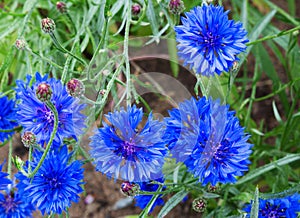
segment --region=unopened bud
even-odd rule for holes
[[[79,80],[77,79],[72,78],[74,79],[69,80],[66,85],[67,86],[67,90],[69,94],[70,95],[74,97],[79,97],[83,95],[85,90],[84,84]]]
[[[25,134],[23,134],[21,139],[25,147],[29,147],[35,145],[36,143],[36,138],[35,134],[34,134],[31,132],[27,132],[29,131],[25,132],[23,133]]]
[[[45,18],[41,20],[41,27],[45,34],[46,33],[51,33],[55,30],[56,26],[54,21],[52,19],[48,18]]]
[[[107,90],[103,89],[101,90],[100,90],[99,94],[103,96],[106,92],[106,91]]]
[[[52,95],[52,91],[50,85],[46,83],[45,84],[44,82],[39,84],[36,90],[36,95],[37,97],[40,101],[45,102],[50,100]]]
[[[23,39],[17,39],[15,43],[16,48],[20,50],[23,50],[27,45],[26,41]]]
[[[60,1],[56,3],[56,9],[61,13],[65,13],[67,11],[66,4],[63,2]]]
[[[136,3],[137,4],[133,4],[131,10],[133,15],[136,16],[140,13],[141,9],[141,6],[140,5]]]
[[[128,197],[132,197],[136,195],[137,195],[138,191],[139,191],[139,187],[138,184],[128,182],[128,181],[121,183],[121,191],[124,195]]]
[[[210,184],[207,189],[208,191],[209,192],[216,193],[220,191],[220,186],[216,185],[217,186],[213,186]]]
[[[183,1],[181,0],[170,0],[169,5],[169,11],[173,14],[177,14],[177,15],[183,12],[185,8],[184,5]]]
[[[195,199],[194,198],[192,205],[193,210],[197,211],[195,212],[203,213],[205,210],[207,206],[207,204],[206,200],[200,197]]]
[[[20,157],[16,156],[14,157],[16,158],[12,158],[13,160],[13,162],[16,167],[19,171],[23,171],[23,167],[25,163],[24,162]]]

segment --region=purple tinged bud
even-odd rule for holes
[[[46,33],[51,33],[55,30],[56,26],[54,21],[50,18],[43,18],[41,21],[41,27],[45,34]]]
[[[79,97],[83,95],[85,90],[84,84],[79,80],[74,78],[68,81],[66,87],[67,85],[67,90],[70,96],[71,95],[73,97]]]
[[[132,5],[132,13],[135,17],[136,16],[140,13],[141,9],[141,6],[138,4],[136,3]]]
[[[24,134],[23,134],[21,139],[25,147],[27,147],[34,146],[36,143],[36,137],[34,133],[27,131],[28,132],[24,132]]]
[[[169,5],[169,11],[173,14],[177,14],[177,15],[183,12],[185,8],[184,5],[183,1],[181,0],[170,0]]]
[[[138,184],[128,182],[128,181],[121,183],[121,191],[125,196],[130,197],[136,196],[138,194],[139,188]]]
[[[207,204],[206,200],[201,197],[194,199],[192,205],[193,210],[197,212],[202,213],[204,212],[207,206]]]
[[[63,2],[60,1],[56,3],[56,9],[61,13],[65,13],[67,11],[66,4]]]
[[[45,84],[44,82],[39,84],[36,90],[36,95],[37,97],[40,101],[45,102],[50,100],[52,95],[52,91],[50,85],[46,83]]]
[[[15,43],[16,48],[20,50],[24,50],[26,48],[27,44],[25,40],[23,39],[17,39]]]

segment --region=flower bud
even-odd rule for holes
[[[184,5],[183,1],[181,0],[170,0],[169,5],[169,11],[173,14],[179,14],[183,12],[185,8]]]
[[[136,3],[137,4],[133,4],[131,10],[133,15],[136,16],[140,13],[141,9],[141,6],[140,5]]]
[[[217,193],[220,191],[220,186],[216,185],[217,186],[213,186],[210,184],[207,189],[208,192]]]
[[[107,90],[103,89],[99,91],[99,94],[103,96],[106,92],[106,91]]]
[[[15,45],[17,49],[22,50],[26,47],[27,44],[25,40],[23,39],[17,39],[15,43]]]
[[[192,205],[193,210],[197,211],[195,212],[203,213],[205,211],[207,204],[206,200],[200,197],[195,199],[194,198]]]
[[[121,191],[125,196],[130,197],[130,196],[132,197],[136,195],[137,195],[137,194],[139,190],[139,188],[138,184],[128,182],[127,180],[125,183],[124,181],[121,185]]]
[[[60,1],[56,3],[56,9],[61,13],[65,13],[67,11],[66,4],[63,2]]]
[[[79,97],[83,95],[84,93],[85,88],[83,83],[79,80],[74,78],[70,80],[69,80],[66,85],[67,86],[67,90],[70,96],[71,95],[73,97]]]
[[[21,139],[25,147],[29,147],[35,145],[36,143],[36,138],[35,134],[31,133],[33,132],[26,131],[28,132],[24,132],[24,134],[23,134]]]
[[[51,33],[55,30],[56,26],[54,21],[52,19],[48,18],[45,18],[41,20],[41,27],[45,34],[46,33]]]
[[[43,82],[39,84],[36,90],[36,95],[39,100],[43,102],[49,101],[50,100],[52,95],[52,91],[50,85],[46,83]]]
[[[23,167],[25,163],[24,162],[20,157],[16,156],[14,157],[16,158],[12,158],[14,164],[19,171],[23,171]]]

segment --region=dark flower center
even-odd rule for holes
[[[213,32],[208,32],[204,37],[203,35],[204,42],[208,45],[206,46],[210,46],[214,47],[216,43],[217,41],[218,43],[218,40],[219,36],[216,36],[211,33]]]
[[[281,208],[280,205],[272,205],[268,202],[267,202],[264,208],[260,209],[260,212],[263,217],[270,218],[278,218],[285,217],[285,214],[286,208]]]
[[[122,146],[122,152],[123,156],[128,157],[128,156],[132,156],[132,154],[136,151],[135,148],[135,144],[131,142],[125,141]]]
[[[54,115],[52,111],[46,111],[45,114],[45,118],[48,123],[51,124],[54,122]]]
[[[19,202],[15,202],[14,199],[13,195],[12,197],[13,194],[9,194],[5,196],[5,200],[3,203],[2,201],[2,205],[5,209],[5,213],[8,214],[15,211],[16,208]]]
[[[49,176],[41,174],[43,175],[40,175],[44,178],[45,184],[50,188],[48,189],[54,190],[59,188],[62,186],[62,182],[61,184],[59,177],[58,179],[58,176],[52,177],[54,176]]]

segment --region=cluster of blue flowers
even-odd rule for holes
[[[0,108],[3,119],[0,120],[0,129],[9,130],[0,134],[0,141],[6,141],[14,132],[14,128],[19,126],[23,128],[24,135],[29,132],[26,139],[30,144],[34,150],[33,155],[33,159],[26,161],[25,166],[19,165],[20,170],[12,180],[8,179],[6,173],[0,172],[0,190],[4,190],[0,193],[0,217],[31,217],[33,212],[37,209],[49,215],[54,213],[61,214],[69,208],[72,202],[78,202],[80,193],[83,192],[83,170],[81,161],[74,159],[73,152],[69,153],[67,146],[63,146],[63,139],[71,137],[75,139],[83,133],[85,115],[81,113],[85,106],[79,102],[80,100],[69,95],[66,88],[60,81],[53,78],[49,79],[48,75],[42,76],[39,72],[33,77],[28,75],[26,82],[18,80],[16,89],[16,101],[10,100],[6,97],[0,98],[1,104],[5,106]],[[47,103],[39,99],[36,94],[38,87],[40,83],[44,83],[51,88],[51,99],[49,100],[54,106],[56,110],[58,119],[58,127],[50,151],[46,154],[45,149],[46,145],[49,141],[54,128],[55,116],[53,111],[48,107]],[[34,140],[28,137],[35,136]],[[32,174],[36,168],[36,172]]]
[[[160,121],[154,119],[151,112],[146,119],[142,109],[134,105],[107,113],[103,122],[103,127],[99,128],[91,138],[89,153],[97,170],[111,178],[118,179],[131,183],[139,184],[141,191],[157,191],[160,186],[150,181],[164,182],[163,167],[167,157],[185,165],[187,169],[201,186],[233,183],[248,170],[249,158],[252,152],[252,144],[248,143],[249,136],[244,130],[234,112],[229,110],[229,105],[221,104],[220,100],[215,100],[207,96],[194,98],[181,102],[178,107],[169,111],[169,116]],[[76,139],[83,134],[85,116],[82,112],[85,107],[76,96],[73,96],[59,80],[38,73],[33,77],[28,75],[26,81],[17,80],[16,95],[16,102],[5,97],[0,98],[0,104],[4,105],[0,110],[0,129],[5,131],[0,132],[0,142],[4,142],[11,137],[18,126],[25,132],[32,133],[26,137],[35,136],[37,140],[25,139],[29,142],[34,141],[33,148],[33,159],[26,162],[20,169],[13,180],[7,178],[8,174],[0,172],[0,211],[1,217],[30,217],[37,208],[44,214],[61,214],[69,208],[72,202],[78,202],[79,194],[83,192],[83,173],[82,162],[74,158],[75,152],[68,152],[68,147],[62,143],[64,139],[72,138]],[[175,27],[176,37],[178,44],[179,55],[198,75],[211,76],[228,71],[238,59],[237,55],[246,49],[247,33],[243,28],[241,23],[228,20],[228,11],[224,12],[223,6],[204,5],[200,7],[196,7],[189,12],[181,20],[183,24]],[[295,211],[300,211],[299,200],[299,194],[287,198],[270,200],[260,200],[260,217],[295,217]],[[140,195],[135,197],[137,206],[144,208],[151,199],[152,195]],[[161,206],[164,202],[160,194],[150,209],[150,213],[157,204]],[[49,151],[48,142],[53,139],[52,146]],[[57,118],[57,131],[52,136],[56,123]],[[245,211],[250,212],[251,206],[246,206]]]

